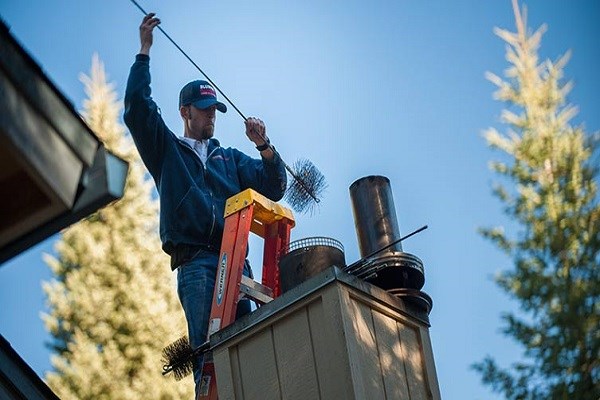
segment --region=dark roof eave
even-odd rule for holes
[[[0,387],[2,387],[2,392],[10,396],[14,399],[45,400],[60,400],[58,396],[54,393],[12,347],[8,341],[0,334]]]
[[[84,178],[85,185],[80,184],[80,192],[77,196],[73,208],[44,223],[35,229],[5,245],[0,250],[0,265],[11,258],[53,235],[63,229],[95,212],[99,209],[122,197],[124,193],[126,177],[128,170],[128,163],[107,151],[104,147],[100,146],[95,156],[93,165],[88,169]]]

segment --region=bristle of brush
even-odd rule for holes
[[[164,348],[162,352],[162,361],[164,365],[164,370],[171,368],[172,370],[174,378],[178,381],[191,373],[193,369],[193,357],[194,353],[189,343],[188,337],[184,336]]]
[[[323,175],[309,160],[303,159],[295,162],[293,166],[294,175],[290,182],[286,191],[285,199],[292,209],[298,213],[313,212],[316,206],[320,201],[321,195],[326,188],[327,184]]]
[[[193,363],[190,359],[189,361],[182,364],[180,364],[173,368],[173,374],[175,381],[179,381],[193,372]]]

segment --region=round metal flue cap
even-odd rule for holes
[[[280,281],[281,292],[283,293],[289,290],[333,265],[342,268],[346,265],[343,245],[338,241],[334,239],[326,237],[311,237],[291,242],[279,259]]]
[[[364,280],[386,290],[398,288],[402,288],[421,289],[424,285],[425,281],[424,274],[424,267],[422,261],[416,256],[409,253],[400,252],[395,253],[374,259],[369,265],[365,272],[363,272]]]

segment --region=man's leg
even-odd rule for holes
[[[178,284],[177,288],[180,301],[184,310],[188,326],[188,334],[191,347],[196,348],[205,342],[207,338],[208,326],[212,305],[216,271],[218,260],[218,254],[203,252],[195,258],[185,263],[178,268],[177,280]],[[194,377],[196,396],[197,397],[202,374],[203,356],[199,355],[194,362],[193,373]],[[251,312],[250,300],[244,299],[237,304],[236,319]],[[243,274],[253,279],[250,263],[246,260],[244,265]]]
[[[178,268],[178,274],[177,278],[178,284],[177,290],[186,318],[188,326],[188,333],[191,347],[196,348],[205,342],[207,338],[208,324],[211,311],[218,255],[214,253],[203,252],[193,259],[185,263]],[[203,360],[203,356],[201,355],[194,360],[193,372],[196,392],[197,397],[202,372]]]

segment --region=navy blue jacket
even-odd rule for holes
[[[250,187],[274,201],[282,199],[286,186],[286,175],[283,163],[277,154],[272,160],[254,159],[233,148],[222,148],[216,139],[209,139],[208,156],[205,167],[190,146],[167,128],[156,104],[151,98],[149,62],[149,56],[138,54],[131,68],[126,89],[124,119],[143,161],[155,182],[160,197],[160,234],[163,250],[170,255],[178,245],[210,245],[219,250],[223,232],[225,203],[228,198]]]

